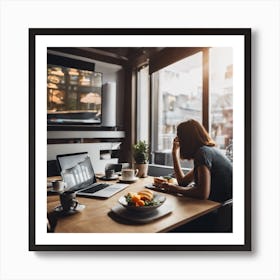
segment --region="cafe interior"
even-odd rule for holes
[[[129,233],[218,232],[232,232],[232,199],[223,203],[209,200],[197,199],[153,189],[155,180],[160,179],[168,183],[176,185],[171,149],[178,124],[183,121],[194,119],[201,123],[215,142],[218,149],[232,162],[233,130],[233,56],[231,48],[201,47],[48,47],[47,53],[47,232],[52,233]],[[103,188],[91,193],[74,189],[79,183],[79,188],[89,182],[93,184],[102,185]],[[186,174],[193,168],[193,162],[189,160],[181,160],[182,171]],[[216,219],[210,218],[214,212]],[[113,194],[106,188],[113,189]]]

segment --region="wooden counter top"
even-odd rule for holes
[[[220,203],[207,200],[199,200],[167,194],[163,194],[166,196],[166,203],[170,203],[173,207],[173,211],[169,214],[155,221],[145,224],[135,224],[121,223],[111,218],[108,214],[113,206],[119,204],[118,199],[129,192],[129,191],[136,192],[144,188],[146,184],[153,182],[153,177],[149,177],[141,179],[130,185],[124,190],[107,199],[77,197],[78,201],[86,206],[84,210],[75,214],[58,218],[55,232],[72,233],[144,233],[167,232],[177,227],[212,211],[220,207]],[[59,195],[52,195],[47,198],[48,213],[51,213],[55,207],[59,205]]]

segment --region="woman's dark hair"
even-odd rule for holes
[[[181,123],[177,126],[177,134],[180,145],[180,157],[183,159],[192,159],[197,151],[200,147],[205,145],[208,146],[215,146],[215,143],[211,138],[203,126],[197,121],[191,119],[191,120],[186,121]]]

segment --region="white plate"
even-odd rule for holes
[[[98,179],[104,180],[108,180],[106,181],[112,180],[116,180],[120,177],[117,175],[112,176],[114,177],[106,178],[106,176],[103,176]]]
[[[136,177],[132,178],[134,179],[127,180],[123,180],[121,176],[119,179],[120,182],[127,183],[131,183],[135,182],[140,178]]]
[[[169,204],[170,203],[165,203],[165,204],[158,208],[153,211],[147,212],[137,212],[129,211],[121,205],[119,204],[114,206],[111,210],[112,213],[116,215],[116,220],[117,222],[121,222],[123,221],[119,218],[123,218],[125,224],[128,222],[140,224],[144,224],[147,223],[152,222],[169,214],[173,211],[173,205]],[[109,215],[111,218],[115,218],[113,214],[112,216],[110,212]]]

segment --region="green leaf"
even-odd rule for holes
[[[134,158],[137,164],[138,163],[147,163],[149,158],[149,147],[148,143],[145,142],[147,141],[140,141],[134,145],[133,146],[133,152]]]

